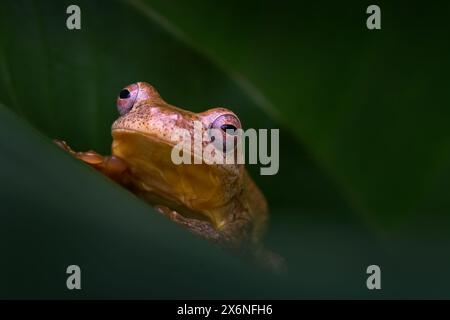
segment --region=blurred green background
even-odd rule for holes
[[[450,222],[450,167],[449,24],[450,4],[444,2],[378,1],[382,14],[382,30],[370,31],[365,26],[369,1],[322,1],[309,2],[172,0],[76,1],[22,1],[2,1],[0,16],[0,249],[0,298],[419,298],[450,298]],[[111,148],[110,126],[116,117],[115,98],[122,87],[137,81],[151,82],[166,100],[175,105],[199,112],[214,106],[225,106],[236,112],[246,128],[280,128],[280,172],[274,176],[259,176],[259,166],[250,166],[251,173],[267,197],[271,210],[271,222],[266,239],[267,245],[287,259],[288,273],[274,276],[195,237],[154,212],[147,204],[52,145],[51,138],[65,139],[76,150],[92,149],[107,154]],[[373,263],[382,267],[382,291],[366,290],[366,268]],[[82,291],[66,290],[66,266],[76,264],[82,268]],[[66,29],[66,7],[76,3],[81,9],[81,30]]]

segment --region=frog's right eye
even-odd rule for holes
[[[136,84],[131,84],[120,91],[118,98],[116,103],[119,114],[122,116],[129,112],[132,108],[136,100],[139,90],[139,86]]]

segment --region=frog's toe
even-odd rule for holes
[[[96,165],[100,164],[104,161],[105,157],[93,151],[88,151],[86,152],[77,152],[76,155],[77,158],[87,163],[92,165]]]
[[[74,153],[74,151],[70,148],[66,142],[66,141],[58,139],[55,139],[52,141],[62,149],[70,153]]]
[[[220,244],[223,239],[222,234],[217,231],[209,222],[192,218],[188,218],[177,212],[165,206],[159,205],[153,206],[157,211],[176,223],[185,227],[192,232],[197,235],[214,242]]]
[[[170,220],[175,221],[177,222],[181,220],[181,215],[179,214],[175,211],[165,206],[161,205],[155,205],[154,207],[156,211],[162,214],[170,219]]]

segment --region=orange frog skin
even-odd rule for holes
[[[248,174],[243,164],[174,164],[171,158],[171,152],[176,143],[171,138],[173,131],[179,127],[193,134],[195,121],[201,122],[204,131],[213,128],[232,128],[237,129],[241,127],[240,121],[234,113],[224,108],[213,108],[201,113],[194,113],[171,105],[163,100],[153,86],[143,82],[139,82],[128,86],[121,91],[117,99],[117,106],[120,116],[112,125],[112,156],[102,156],[93,151],[83,152],[75,152],[63,141],[56,141],[61,147],[122,185],[156,208],[161,213],[195,233],[218,244],[223,247],[241,250],[261,251],[261,238],[264,232],[268,215],[267,203],[264,196]]]

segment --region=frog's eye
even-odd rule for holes
[[[136,100],[139,90],[139,86],[136,84],[131,84],[120,91],[118,98],[116,103],[119,114],[122,116],[129,112],[132,108]]]
[[[231,114],[226,114],[220,116],[213,121],[209,129],[216,129],[211,131],[210,136],[211,136],[211,140],[214,144],[216,148],[222,148],[223,152],[228,152],[235,149],[237,142],[238,134],[237,130],[242,128],[239,119],[235,115]],[[221,139],[216,139],[216,135],[221,134]]]

